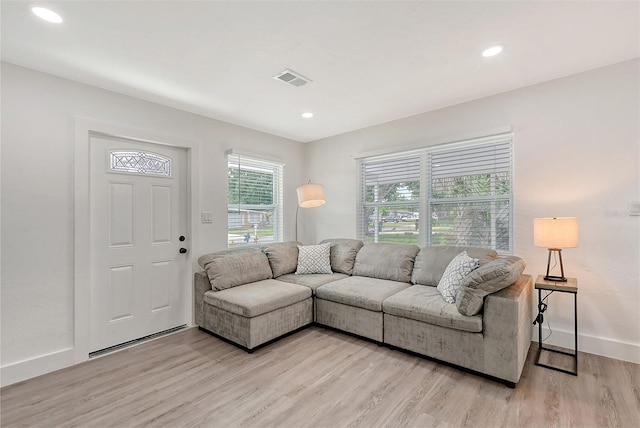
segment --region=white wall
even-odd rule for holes
[[[199,141],[200,163],[199,194],[194,195],[194,206],[214,213],[214,224],[194,224],[194,231],[199,237],[200,248],[191,248],[194,260],[203,253],[226,248],[226,150],[232,148],[285,161],[285,239],[294,239],[295,189],[307,177],[302,171],[304,146],[300,143],[170,108],[8,64],[2,63],[1,87],[2,93],[2,186],[1,237],[2,241],[1,292],[1,356],[2,374],[13,381],[67,365],[70,361],[63,355],[74,347],[74,122],[77,117]]]
[[[629,201],[640,201],[640,69],[638,59],[615,65],[360,130],[308,144],[306,153],[310,177],[325,185],[328,202],[323,207],[305,212],[306,241],[314,241],[334,237],[356,237],[356,217],[355,156],[370,152],[431,145],[489,133],[493,130],[511,127],[514,133],[515,169],[515,253],[528,261],[526,272],[536,276],[546,270],[547,249],[533,247],[533,219],[537,217],[576,216],[580,218],[580,244],[578,248],[564,250],[565,275],[578,278],[579,348],[584,351],[640,363],[640,217],[628,216]],[[573,307],[570,295],[552,295],[546,318],[550,320],[554,332],[549,342],[573,346]]]
[[[536,275],[546,268],[546,249],[532,247],[532,218],[546,216],[579,216],[581,221],[580,248],[564,250],[566,274],[579,278],[580,350],[640,362],[640,217],[626,216],[629,201],[640,200],[640,155],[639,60],[635,60],[350,133],[304,145],[299,143],[7,64],[2,62],[1,251],[1,373],[27,377],[64,366],[68,360],[55,357],[74,347],[74,283],[74,216],[73,193],[74,120],[75,116],[200,141],[200,191],[195,202],[204,211],[213,211],[218,223],[194,226],[201,244],[191,252],[200,254],[226,247],[226,169],[224,150],[232,148],[285,160],[285,239],[294,239],[295,187],[309,179],[325,185],[328,201],[323,207],[300,211],[300,239],[311,243],[327,237],[355,237],[355,162],[352,157],[367,152],[433,144],[481,134],[510,125],[515,133],[515,253],[528,260],[527,272]],[[548,314],[554,330],[551,343],[571,344],[571,301],[560,296],[552,298]]]

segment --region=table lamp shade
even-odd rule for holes
[[[538,218],[534,219],[534,244],[535,246],[548,248],[549,252],[548,254],[547,271],[544,279],[550,281],[555,281],[566,282],[567,280],[564,274],[563,262],[561,253],[563,248],[573,248],[578,246],[578,219],[574,217],[556,217],[552,218]],[[559,259],[560,275],[556,276],[550,274],[551,270],[551,259],[552,253],[557,255]]]
[[[304,185],[297,188],[297,192],[298,200],[299,207],[306,208],[318,207],[324,205],[326,202],[325,198],[324,187],[320,184],[313,183],[309,183]]]
[[[536,218],[534,221],[534,245],[540,247],[551,249],[574,248],[578,246],[578,218],[574,217],[557,217],[552,218]]]

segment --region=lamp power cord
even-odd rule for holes
[[[538,306],[538,313],[536,317],[533,322],[533,325],[539,324],[542,325],[544,324],[544,314],[547,310],[548,306],[547,300],[554,291],[549,291],[539,303]],[[553,332],[549,321],[547,318],[547,325],[549,330],[549,334],[544,338],[538,338],[543,342],[549,339]]]

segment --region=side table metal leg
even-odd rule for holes
[[[539,352],[541,352],[543,346],[542,343],[542,322],[538,322],[538,328],[539,338],[538,336],[539,342]],[[538,289],[538,311],[540,310],[541,296],[541,289]]]
[[[577,293],[574,293],[574,324],[575,346],[575,374],[577,377],[578,369],[578,322],[577,315],[578,317],[577,302]]]
[[[543,346],[542,345],[542,324],[536,317],[536,321],[538,325],[538,352],[535,361],[535,365],[540,365],[540,359],[542,351]],[[538,310],[539,310],[541,299],[541,289],[538,289]]]

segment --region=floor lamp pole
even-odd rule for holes
[[[296,210],[295,227],[295,240],[297,243],[298,239],[298,217],[299,205],[297,205]]]

